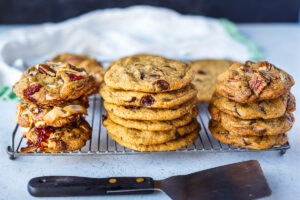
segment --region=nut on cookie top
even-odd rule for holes
[[[83,95],[94,87],[95,83],[94,78],[88,75],[84,69],[78,68],[70,64],[66,63],[51,63],[50,62],[43,64],[38,64],[30,67],[25,71],[21,77],[20,81],[15,84],[13,89],[17,96],[27,101],[34,103],[49,105],[57,105],[62,103],[67,100],[76,99]]]
[[[164,92],[179,89],[189,84],[193,80],[194,76],[193,72],[190,66],[182,62],[176,60],[168,59],[158,56],[141,54],[123,58],[112,63],[109,68],[105,75],[105,83],[110,87],[117,89],[148,92]]]
[[[242,103],[265,100],[266,99],[273,99],[278,97],[289,93],[290,89],[294,84],[294,80],[289,74],[282,70],[276,67],[272,64],[266,61],[258,62],[254,62],[248,61],[243,64],[234,63],[229,69],[218,76],[216,88],[217,93],[221,94],[221,95],[238,102]]]

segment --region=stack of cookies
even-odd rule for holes
[[[194,77],[193,71],[190,66],[182,62],[152,55],[141,55],[141,54],[120,59],[114,62],[109,67],[104,77],[105,84],[101,85],[100,93],[104,100],[104,106],[106,109],[107,113],[103,118],[103,124],[106,128],[109,135],[121,145],[139,151],[162,151],[175,150],[186,146],[192,143],[197,138],[200,126],[196,119],[198,112],[196,96],[198,92],[191,83]]]
[[[216,88],[216,93],[213,95],[209,109],[212,119],[209,125],[210,130],[213,136],[218,140],[225,143],[251,149],[264,149],[269,148],[275,145],[280,145],[285,144],[288,140],[286,132],[292,128],[294,121],[294,117],[292,113],[295,109],[295,98],[289,91],[294,84],[294,80],[290,75],[266,61],[262,62],[255,62],[248,61],[244,64],[234,64],[226,71],[218,76]]]
[[[50,152],[70,151],[78,149],[85,145],[86,141],[89,140],[91,133],[91,128],[82,116],[87,114],[88,100],[85,94],[93,89],[95,83],[94,78],[88,75],[85,70],[66,63],[46,63],[35,65],[27,69],[23,74],[20,80],[15,84],[13,89],[17,96],[24,100],[17,105],[17,121],[20,126],[24,127],[24,132],[23,136],[27,138],[28,147],[22,148],[22,152],[29,152],[37,150],[41,152]]]

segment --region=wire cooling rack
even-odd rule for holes
[[[122,146],[117,143],[108,136],[105,128],[102,124],[102,115],[106,112],[103,106],[103,99],[98,94],[92,96],[89,98],[90,106],[88,110],[89,115],[86,118],[92,127],[93,129],[91,140],[87,142],[85,146],[79,150],[68,152],[54,153],[42,152],[20,153],[21,148],[26,146],[26,139],[23,138],[21,129],[17,124],[13,131],[12,136],[11,145],[6,148],[10,159],[14,159],[18,156],[68,156],[101,155],[117,155],[132,154],[155,153],[160,153],[158,152],[140,152],[129,149]],[[202,128],[196,141],[192,144],[184,148],[171,152],[246,152],[257,151],[259,150],[251,150],[225,144],[218,141],[212,136],[208,128],[208,123],[210,116],[207,108],[209,104],[203,103],[198,103],[199,111],[200,111],[197,119],[200,123]],[[289,142],[285,144],[280,146],[275,146],[269,149],[259,151],[278,151],[279,151],[282,156],[290,147]]]

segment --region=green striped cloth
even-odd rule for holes
[[[220,22],[223,26],[229,35],[233,38],[246,46],[251,54],[251,60],[262,60],[263,58],[262,52],[260,50],[256,44],[250,41],[239,32],[237,26],[232,22],[227,19],[222,19],[219,19]],[[20,101],[20,99],[13,93],[12,88],[4,86],[0,86],[0,100],[11,100]]]

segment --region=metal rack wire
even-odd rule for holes
[[[13,131],[12,136],[11,145],[6,148],[10,159],[14,159],[18,156],[67,156],[100,155],[117,155],[132,154],[155,153],[160,153],[158,152],[138,152],[121,146],[113,140],[107,135],[105,127],[102,124],[102,116],[105,112],[102,99],[98,94],[89,98],[90,100],[90,106],[88,112],[89,114],[86,119],[89,122],[93,129],[91,140],[87,142],[85,146],[79,150],[70,152],[52,153],[44,152],[20,153],[21,147],[26,147],[26,139],[23,139],[21,129],[17,124]],[[208,122],[210,118],[207,108],[208,104],[204,103],[200,103],[198,106],[200,111],[197,118],[200,123],[202,128],[196,141],[192,144],[184,148],[171,152],[245,152],[258,151],[256,150],[251,150],[225,144],[218,141],[212,136],[208,128]],[[275,146],[269,149],[259,151],[279,151],[282,156],[290,147],[289,142],[285,144],[280,146]]]

